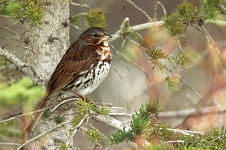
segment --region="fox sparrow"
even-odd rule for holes
[[[55,69],[46,87],[46,94],[39,104],[36,109],[38,110],[44,108],[48,106],[50,101],[55,98],[61,94],[75,93],[79,96],[87,95],[96,89],[106,77],[109,71],[111,63],[111,53],[109,45],[110,35],[108,35],[104,29],[97,27],[91,27],[85,31],[79,36],[78,40],[71,45],[68,49]],[[37,113],[34,119],[29,125],[26,129],[26,131],[33,131],[36,125],[44,111]]]

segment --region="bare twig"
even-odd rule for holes
[[[0,56],[1,56],[5,57],[8,61],[12,63],[20,69],[23,73],[28,75],[30,77],[36,82],[40,82],[39,78],[38,78],[33,70],[28,66],[27,65],[27,64],[20,59],[14,54],[4,49],[3,50],[0,46]]]
[[[77,14],[76,14],[70,17],[71,18],[77,17],[80,16],[84,16],[88,14],[86,13],[79,13]]]
[[[217,46],[216,44],[208,32],[205,28],[204,26],[199,27],[201,26],[192,26],[195,28],[202,33],[203,33],[207,40],[209,44],[213,46],[213,47],[216,51],[217,54],[224,69],[225,71],[226,69],[226,65],[223,58],[222,57],[220,53],[220,51]]]
[[[120,73],[115,67],[111,66],[112,69],[116,72],[120,79],[123,79],[122,75]]]
[[[128,30],[132,31],[136,31],[145,29],[150,28],[156,26],[160,26],[164,24],[164,21],[157,21],[155,22],[150,22],[137,25],[129,27]],[[119,30],[113,34],[111,40],[112,41],[113,41],[119,38],[119,36],[120,38],[123,32],[122,30]]]
[[[130,74],[131,72],[129,68],[127,64],[126,66],[126,63],[122,60],[113,55],[113,58],[117,59],[117,61],[118,61],[124,65],[127,69]],[[119,55],[118,55],[119,51],[114,48],[113,49],[116,53],[120,58],[124,58],[122,57]]]
[[[226,66],[224,62],[224,60],[221,55],[220,52],[220,51],[217,46],[216,44],[210,35],[204,27],[205,26],[201,26],[202,30],[203,30],[203,34],[207,37],[209,37],[207,39],[209,43],[210,41],[210,43],[215,49],[218,55],[218,57],[219,57],[222,64],[225,70],[226,70]]]
[[[20,146],[20,144],[18,143],[0,143],[0,145],[4,145],[15,146]]]
[[[107,103],[97,102],[93,102],[93,104],[97,105],[106,106],[113,107],[113,104],[111,103]]]
[[[124,113],[109,113],[110,116],[123,116],[132,117],[132,114]]]
[[[48,133],[52,132],[53,131],[58,128],[70,123],[72,122],[70,121],[66,121],[62,123],[57,125],[54,127],[50,129],[49,129],[42,133],[37,136],[36,136],[33,138],[27,141],[18,147],[17,150],[21,150],[21,148],[22,148],[28,144],[34,141],[47,134]]]
[[[223,27],[226,27],[226,22],[225,21],[217,20],[213,20],[207,19],[209,20],[205,20],[205,23],[215,24]]]
[[[10,65],[4,66],[1,67],[0,70],[1,73],[5,71],[9,71],[17,69],[15,65],[11,64]]]
[[[187,116],[192,114],[201,113],[205,114],[208,113],[212,112],[216,112],[220,113],[221,112],[225,112],[226,110],[216,110],[216,108],[214,107],[209,107],[201,109],[198,110],[194,108],[190,109],[180,110],[174,111],[170,111],[162,112],[157,115],[159,117],[165,118],[166,116],[166,118],[173,117],[182,117]]]
[[[101,131],[96,128],[91,124],[89,122],[89,126],[97,131],[99,131],[100,134],[101,132],[101,134],[104,138],[108,139]]]
[[[184,135],[191,135],[198,134],[203,135],[204,133],[196,131],[185,130],[177,129],[171,129],[169,128],[167,129],[176,133],[180,133]]]
[[[33,53],[34,55],[36,54],[32,51],[33,50],[28,47],[17,43],[11,42],[12,43],[8,43],[2,46],[2,48],[6,48],[7,46],[14,45],[17,47],[19,47],[24,48],[24,49],[29,51]]]
[[[124,108],[120,107],[112,106],[111,109],[122,110],[120,111],[126,112],[126,110]]]
[[[30,112],[17,115],[14,116],[6,119],[0,120],[0,123],[9,121],[20,117],[30,115],[35,113],[40,112],[44,110],[48,109],[51,107],[48,107],[41,109]]]
[[[116,129],[122,130],[124,127],[126,131],[128,131],[130,127],[128,125],[122,124],[124,123],[114,118],[109,116],[105,116],[100,114],[96,114],[95,112],[91,112],[96,115],[92,115],[92,118],[96,120],[106,124],[107,125],[112,127]]]
[[[76,101],[80,99],[78,98],[69,98],[71,99],[67,99],[56,105],[51,111],[52,112],[53,112],[60,106],[64,104],[72,101]]]
[[[167,15],[167,13],[165,8],[163,4],[159,1],[157,1],[154,6],[154,20],[157,20],[157,7],[158,5],[162,8],[164,16],[165,18]]]
[[[177,40],[178,44],[179,50],[182,51],[182,47],[179,39]]]
[[[170,143],[184,143],[184,141],[182,140],[175,140],[173,141],[169,141],[163,142],[167,144]]]
[[[111,46],[113,49],[117,54],[117,55],[125,60],[126,60],[127,63],[130,63],[142,71],[146,77],[146,78],[150,80],[149,76],[148,75],[144,70],[144,69],[137,64],[131,61],[117,50],[112,46]],[[134,40],[134,42],[135,42],[135,41]]]
[[[92,9],[86,4],[82,4],[76,3],[71,0],[70,0],[70,4],[74,6],[83,7],[90,9]]]
[[[200,98],[203,97],[201,95],[194,87],[181,77],[175,73],[170,69],[167,67],[165,67],[166,70],[170,72],[173,76],[175,76],[179,79],[186,85]],[[146,52],[146,48],[141,46],[142,45],[140,45],[135,41],[131,39],[130,40],[130,41],[139,47],[145,50]],[[179,47],[181,51],[182,49],[181,45],[178,40]],[[162,72],[164,77],[165,79],[166,77],[166,76],[164,72]],[[149,78],[147,75],[146,76]],[[141,69],[142,71],[142,68]]]
[[[73,24],[70,23],[70,26],[81,31],[83,30],[81,29],[77,26]]]
[[[14,18],[12,16],[4,15],[0,14],[0,17],[7,18]]]
[[[151,21],[152,21],[151,17],[143,10],[139,7],[133,2],[130,0],[126,0],[126,1],[140,11]]]
[[[2,28],[8,31],[13,35],[17,36],[17,38],[19,38],[18,35],[7,26],[3,26],[0,28]]]
[[[200,98],[202,98],[202,95],[190,84],[184,79],[180,76],[172,71],[172,70],[167,67],[164,68],[168,71],[174,76],[181,80],[181,82],[182,82],[187,86]]]
[[[88,114],[87,114],[82,118],[84,119],[80,119],[82,120],[78,123],[80,124],[77,124],[74,128],[73,126],[74,130],[72,134],[69,138],[67,142],[66,143],[67,148],[70,143],[72,139],[78,130],[79,128],[87,118],[88,116]]]
[[[127,16],[122,22],[120,28],[120,30],[123,30],[123,28],[129,27],[129,18]]]

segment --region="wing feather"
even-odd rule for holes
[[[56,92],[67,86],[70,82],[74,81],[85,68],[89,68],[92,63],[95,59],[95,53],[94,47],[92,47],[88,46],[79,48],[74,45],[72,45],[67,51],[63,57],[60,62],[57,66],[51,77],[47,86],[47,92],[51,95]]]

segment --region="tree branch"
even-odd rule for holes
[[[0,56],[2,56],[6,58],[7,60],[13,64],[21,71],[25,74],[29,76],[31,79],[32,77],[33,82],[34,80],[35,82],[40,84],[40,80],[32,69],[31,67],[30,67],[24,62],[20,59],[14,54],[11,52],[0,47]]]
[[[142,12],[140,13],[142,13],[151,21],[152,21],[151,17],[143,10],[139,7],[133,2],[130,0],[126,0],[127,2],[133,6],[138,10]]]
[[[194,108],[190,109],[181,110],[173,111],[168,111],[162,112],[157,115],[159,119],[160,118],[164,118],[179,117],[183,117],[193,114],[201,113],[203,114],[212,113],[210,112],[222,113],[226,112],[226,108],[225,110],[216,110],[216,107],[209,107],[205,108],[198,110]]]
[[[128,131],[130,127],[128,125],[122,124],[124,123],[114,118],[109,116],[105,116],[100,114],[98,114],[94,112],[91,112],[95,115],[92,116],[93,119],[101,122],[104,123],[109,126],[114,128],[115,129],[123,130],[121,129],[125,128],[126,130],[127,131]]]
[[[145,29],[150,28],[156,26],[160,26],[164,24],[164,21],[158,21],[154,22],[150,22],[137,25],[129,27],[128,30],[136,31]],[[119,38],[123,33],[123,31],[121,27],[120,30],[119,30],[112,35],[111,41],[113,41]],[[129,20],[129,18],[125,18],[128,20]]]
[[[80,127],[87,118],[88,116],[88,114],[86,114],[83,118],[79,123],[80,124],[77,124],[74,128],[74,130],[72,134],[69,138],[67,142],[66,143],[67,148],[68,147],[70,143],[72,140],[72,139],[75,135]]]

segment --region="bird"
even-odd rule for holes
[[[112,59],[110,47],[110,41],[111,37],[103,28],[97,27],[90,27],[89,29],[85,30],[71,46],[67,50],[58,64],[51,76],[46,86],[46,91],[44,96],[38,105],[37,104],[36,110],[39,110],[45,108],[50,104],[51,100],[53,100],[62,94],[70,94],[72,93],[80,97],[82,97],[94,91],[102,82],[106,77],[110,69]],[[36,126],[44,111],[41,111],[36,114],[33,119],[25,129],[26,132],[33,132]]]

